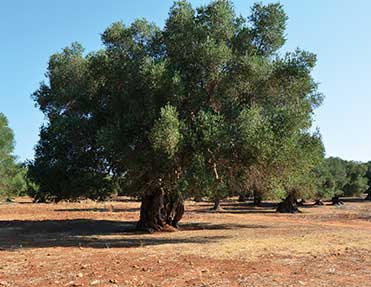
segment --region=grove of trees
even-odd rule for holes
[[[369,188],[369,183],[368,172],[369,164],[365,164],[358,162],[343,160],[339,158],[330,157],[324,160],[317,170],[317,185],[315,197],[319,201],[321,199],[332,199],[333,204],[343,204],[339,198],[341,196],[359,196],[366,192]]]
[[[324,159],[324,149],[319,131],[312,131],[313,113],[322,102],[323,97],[311,74],[316,62],[316,55],[300,49],[287,53],[279,52],[285,42],[286,15],[281,4],[255,4],[247,18],[237,15],[229,0],[216,0],[205,6],[193,8],[189,2],[182,0],[173,4],[163,29],[144,19],[137,20],[128,26],[120,22],[112,24],[101,34],[104,49],[86,54],[80,44],[75,43],[50,57],[46,80],[32,96],[47,120],[41,130],[33,161],[28,164],[28,178],[38,186],[30,191],[36,201],[75,200],[81,198],[104,199],[117,190],[124,194],[140,197],[142,202],[138,227],[160,231],[168,225],[176,227],[184,212],[184,197],[207,197],[214,201],[214,209],[220,208],[220,200],[229,195],[253,194],[257,204],[263,199],[278,199],[282,201],[277,210],[281,212],[297,212],[296,199],[321,199],[362,193],[367,187],[366,172],[371,173],[365,166],[350,161],[344,166],[340,159]]]

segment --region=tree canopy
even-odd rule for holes
[[[287,16],[280,4],[254,4],[249,17],[237,16],[232,3],[227,0],[216,0],[194,9],[189,2],[183,0],[173,3],[163,29],[144,19],[138,19],[129,26],[117,21],[102,33],[103,50],[86,54],[80,44],[75,43],[50,58],[46,80],[32,96],[47,119],[47,123],[42,127],[34,161],[29,166],[29,175],[40,187],[35,197],[40,200],[53,200],[87,198],[106,198],[117,184],[128,193],[139,195],[143,198],[140,226],[160,231],[166,224],[175,226],[182,216],[182,197],[194,194],[206,195],[218,202],[224,196],[242,190],[253,190],[266,196],[285,199],[313,193],[314,168],[322,161],[324,150],[319,132],[311,132],[313,113],[323,99],[311,74],[316,62],[315,54],[299,49],[282,55],[280,48],[284,45]]]

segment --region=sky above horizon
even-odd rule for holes
[[[137,18],[146,18],[162,27],[173,1],[169,0],[154,1],[150,0],[124,1],[120,0],[67,0],[61,1],[39,0],[13,0],[0,2],[0,33],[2,40],[0,51],[0,111],[6,115],[15,134],[16,145],[14,154],[22,161],[33,158],[34,147],[38,140],[38,134],[44,118],[41,112],[35,106],[30,96],[38,87],[40,82],[44,79],[49,56],[76,41],[80,42],[88,52],[101,48],[100,34],[112,23],[121,20],[127,25]],[[320,83],[319,89],[325,96],[325,102],[315,113],[315,123],[320,129],[326,149],[326,156],[338,156],[348,160],[371,161],[371,84],[371,18],[368,14],[371,9],[371,0],[281,0],[289,17],[287,28],[287,42],[282,51],[291,51],[298,47],[316,53],[318,58],[318,63],[313,73],[315,80]],[[245,0],[234,0],[237,14],[250,15],[250,8],[255,1]],[[190,0],[194,7],[208,3],[206,0]],[[278,1],[261,1],[267,3]]]

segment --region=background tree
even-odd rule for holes
[[[347,173],[345,163],[342,159],[335,157],[331,157],[327,159],[326,158],[327,167],[332,179],[332,183],[331,184],[333,187],[333,196],[332,200],[334,204],[340,204],[342,203],[339,198],[344,192],[344,187],[347,183],[348,179],[347,178]]]
[[[367,168],[368,167],[364,164],[359,162],[351,161],[347,161],[346,164],[347,182],[344,186],[343,191],[344,189],[344,196],[359,196],[366,192],[369,188],[368,184],[368,180],[366,176]]]
[[[327,200],[333,198],[335,194],[335,182],[329,169],[327,163],[327,162],[324,158],[323,162],[314,169],[315,181],[315,191],[313,195],[313,199],[315,200],[315,204],[318,205],[324,205],[324,202],[321,200]]]
[[[7,119],[4,114],[0,113],[0,200],[5,198],[10,200],[11,198],[24,193],[26,190],[26,184],[24,176],[25,174],[25,168],[21,165],[16,162],[16,158],[12,155],[14,147],[14,136],[12,130],[9,128]]]

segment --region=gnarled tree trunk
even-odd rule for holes
[[[297,208],[296,199],[294,193],[289,193],[289,194],[284,201],[279,204],[276,210],[276,212],[283,213],[297,213],[301,211]]]
[[[178,223],[181,219],[184,213],[184,202],[181,196],[182,195],[167,193],[161,188],[157,188],[157,189],[143,195],[142,200],[140,211],[140,219],[137,225],[138,228],[147,230],[151,232],[169,230],[174,228],[178,228]]]
[[[371,188],[368,192],[367,197],[366,196],[365,200],[370,200],[371,202]]]

